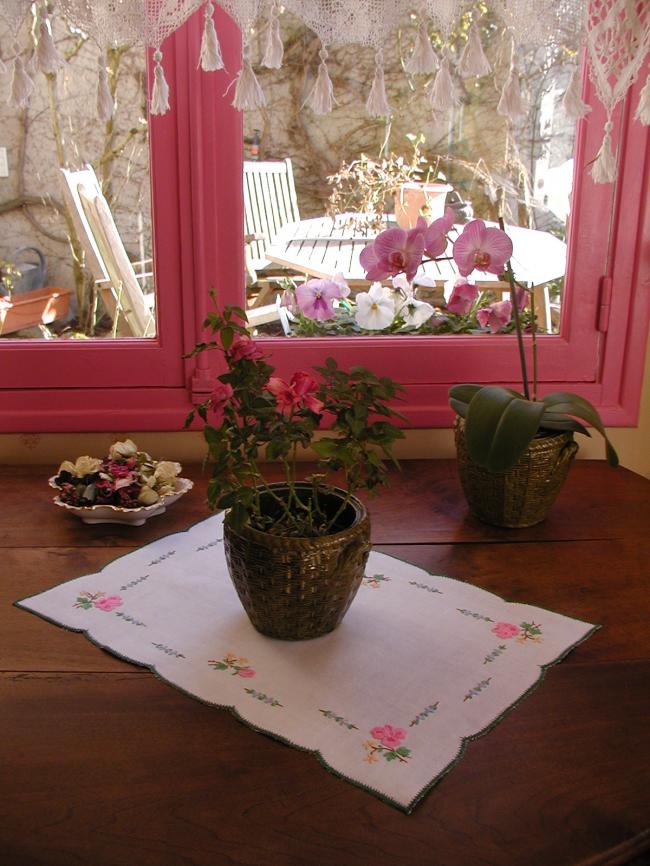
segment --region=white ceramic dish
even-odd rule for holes
[[[54,504],[65,509],[79,518],[86,524],[127,524],[137,526],[143,525],[150,518],[164,513],[166,509],[194,486],[191,480],[183,478],[176,478],[176,491],[162,496],[160,501],[152,505],[135,508],[125,508],[109,505],[73,506],[60,500],[58,496],[53,499]],[[55,476],[49,479],[50,488],[59,489],[55,482]]]

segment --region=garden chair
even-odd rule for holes
[[[146,263],[134,263],[129,259],[98,180],[92,167],[88,165],[79,171],[61,170],[65,181],[64,194],[77,232],[85,253],[86,264],[92,273],[99,288],[106,309],[113,319],[116,332],[122,336],[149,337],[155,334],[154,294],[145,295],[138,280],[153,276],[151,271],[135,274],[134,265]]]

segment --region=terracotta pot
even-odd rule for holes
[[[482,521],[492,525],[510,528],[520,528],[532,526],[544,520],[558,495],[567,475],[578,448],[571,432],[543,435],[536,437],[513,467],[506,472],[494,473],[476,465],[471,459],[466,447],[463,422],[458,418],[455,431],[458,465],[462,486],[471,512]]]
[[[230,575],[241,602],[253,626],[263,635],[284,640],[311,639],[330,632],[340,624],[361,584],[370,548],[370,520],[365,506],[355,497],[351,497],[341,517],[341,529],[333,534],[314,538],[286,537],[256,530],[247,525],[236,531],[232,526],[227,513],[224,524],[224,545]],[[321,501],[323,509],[333,516],[338,510],[346,494],[336,488]],[[262,510],[272,516],[274,503],[272,497],[262,492]],[[287,485],[280,483],[270,485],[276,495],[286,499]],[[306,501],[311,491],[311,484],[295,485]]]
[[[418,217],[423,215],[429,223],[443,216],[445,209],[446,194],[454,189],[449,185],[442,183],[422,183],[412,182],[403,184],[395,195],[395,216],[398,224],[401,228],[408,229],[415,227]]]
[[[49,324],[60,318],[65,317],[68,313],[71,290],[66,288],[43,287],[32,291],[13,295],[11,299],[0,298],[0,335],[6,335],[30,327],[41,324]]]

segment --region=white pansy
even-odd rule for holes
[[[128,439],[122,442],[116,442],[110,447],[108,456],[110,460],[117,460],[137,456],[138,450],[136,445],[132,440]]]
[[[64,461],[59,468],[58,472],[69,472],[72,476],[80,478],[98,471],[102,462],[100,459],[87,456],[80,456],[74,464],[69,461]]]
[[[151,505],[159,501],[159,494],[149,486],[144,486],[140,491],[138,497],[138,501],[142,504],[146,506]]]
[[[356,297],[357,308],[355,319],[358,325],[365,330],[383,330],[391,324],[395,316],[395,304],[390,295],[392,289],[384,288],[380,283],[374,282],[368,292],[359,293]]]
[[[154,474],[154,478],[158,484],[158,490],[160,484],[168,484],[174,480],[181,471],[182,467],[179,463],[170,461],[160,461],[156,466]]]
[[[411,297],[406,299],[398,311],[406,325],[413,327],[419,327],[431,318],[434,313],[434,309],[432,305],[426,302]]]

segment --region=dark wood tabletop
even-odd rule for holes
[[[11,605],[14,601],[102,567],[111,559],[206,517],[205,481],[198,466],[183,473],[197,481],[194,491],[142,527],[87,526],[52,505],[46,467],[1,467],[2,499],[0,538],[2,610],[0,704],[0,866],[425,866],[613,866],[650,864],[650,480],[596,461],[577,461],[547,522],[527,530],[500,530],[469,517],[452,461],[408,461],[383,495],[369,501],[376,547],[437,573],[465,579],[511,600],[545,607],[604,626],[548,673],[543,683],[488,734],[468,744],[465,756],[408,816],[322,769],[316,758],[250,730],[232,715],[187,697],[147,672],[98,649],[83,636],[55,626]]]

